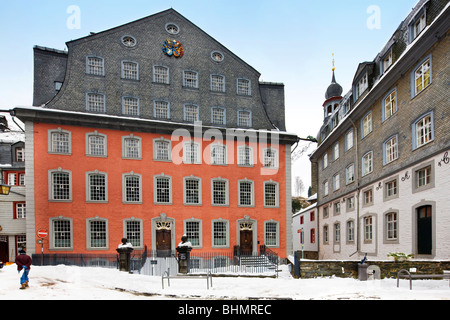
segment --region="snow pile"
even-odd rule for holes
[[[409,281],[400,279],[400,289],[396,285],[396,279],[390,279],[363,281],[352,279],[335,278],[295,279],[290,276],[287,266],[280,266],[282,270],[279,274],[279,278],[221,277],[212,277],[212,288],[207,289],[206,279],[171,279],[169,287],[165,279],[163,290],[161,277],[130,274],[113,269],[86,267],[79,267],[59,265],[55,266],[32,266],[30,273],[30,288],[23,290],[19,290],[19,279],[15,264],[0,269],[0,300],[15,300],[19,299],[32,300],[82,300],[177,299],[193,299],[197,300],[216,299],[289,299],[300,300],[304,299],[327,300],[410,300],[414,299],[425,300],[450,300],[450,289],[448,280],[413,280],[413,290],[409,290]]]

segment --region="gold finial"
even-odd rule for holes
[[[332,71],[335,71],[335,66],[334,53],[331,55],[333,56],[332,63]]]

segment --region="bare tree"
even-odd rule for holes
[[[297,176],[295,177],[294,188],[295,193],[297,196],[301,196],[301,195],[304,191],[305,187],[303,182],[299,176]]]

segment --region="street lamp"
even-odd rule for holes
[[[0,184],[0,195],[9,195],[11,186],[4,184]]]

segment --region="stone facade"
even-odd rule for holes
[[[373,259],[385,259],[389,252],[413,253],[418,259],[447,259],[450,251],[446,244],[450,239],[444,230],[450,223],[447,213],[450,204],[446,197],[446,187],[449,182],[447,161],[443,160],[450,149],[449,118],[449,94],[448,77],[450,70],[448,63],[450,44],[448,18],[450,10],[447,1],[420,1],[372,63],[360,65],[355,76],[353,87],[332,114],[326,117],[319,136],[320,144],[311,157],[313,167],[317,168],[316,181],[318,192],[319,220],[319,259],[348,259],[367,254]],[[417,210],[424,206],[432,206],[432,233],[429,238],[432,248],[429,254],[420,254],[418,247],[418,234]],[[430,80],[424,80],[424,87],[416,94],[416,75],[422,66],[429,68]],[[422,16],[426,16],[427,26],[417,35],[414,28]],[[425,186],[417,187],[420,174],[427,174]],[[422,142],[417,142],[418,130],[426,130],[426,136]],[[394,100],[392,115],[386,106],[389,96]],[[357,87],[367,73],[367,86]],[[386,235],[391,228],[395,229],[394,234]],[[427,116],[426,129],[421,126]],[[396,219],[391,223],[386,220]]]

